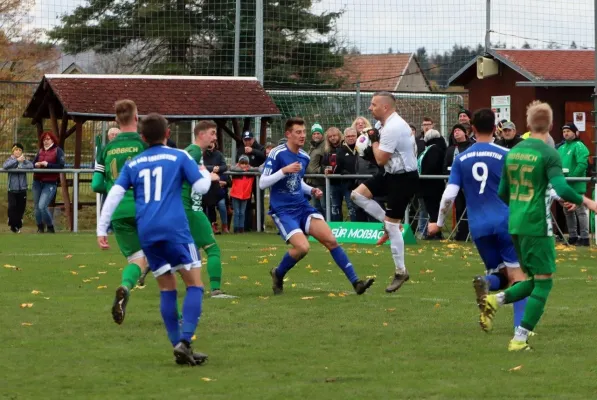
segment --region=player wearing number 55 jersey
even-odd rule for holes
[[[197,365],[197,360],[190,346],[201,313],[203,290],[200,271],[201,263],[191,235],[182,200],[182,185],[184,181],[191,183],[193,191],[203,194],[207,192],[211,184],[210,176],[204,166],[201,173],[197,164],[187,152],[165,146],[168,130],[166,120],[160,115],[150,114],[141,122],[141,134],[150,147],[125,165],[114,185],[108,194],[97,228],[98,243],[102,249],[107,247],[107,229],[111,215],[125,195],[128,188],[133,187],[135,203],[137,227],[142,248],[147,258],[150,268],[157,280],[161,293],[161,313],[178,363]],[[179,327],[177,304],[176,280],[172,272],[176,271],[180,273],[187,287],[182,313],[183,325]]]
[[[440,204],[440,213],[437,224],[429,223],[428,230],[430,234],[435,234],[444,223],[446,211],[450,210],[459,191],[463,190],[466,201],[470,232],[480,256],[486,266],[486,276],[476,276],[473,282],[479,307],[488,290],[496,291],[526,279],[520,267],[514,246],[508,230],[508,206],[497,196],[504,163],[509,150],[491,142],[495,128],[495,113],[489,109],[481,109],[474,113],[472,125],[477,142],[457,156],[453,162],[448,183]],[[514,304],[514,330],[521,322],[526,298]]]

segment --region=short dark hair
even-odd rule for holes
[[[285,124],[285,132],[287,132],[291,130],[294,125],[300,125],[304,126],[305,124],[305,122],[303,118],[297,117],[292,117],[287,120]]]
[[[387,91],[378,91],[373,94],[373,97],[378,97],[376,96],[385,97],[391,99],[393,103],[396,103],[396,98],[391,92]]]
[[[476,129],[477,133],[486,134],[492,134],[495,128],[495,113],[491,109],[487,108],[481,108],[483,109],[476,110],[473,116],[472,121],[472,126]]]
[[[432,118],[425,116],[424,118],[423,116],[423,121],[425,122],[429,122],[433,123],[433,122]]]
[[[156,113],[151,113],[144,117],[141,121],[140,128],[140,132],[143,136],[148,144],[154,144],[163,142],[166,137],[166,133],[168,128],[168,123],[166,119],[161,115]]]
[[[198,122],[194,129],[194,132],[195,136],[199,134],[199,132],[206,131],[210,129],[217,129],[217,124],[212,120],[203,120],[199,122]]]

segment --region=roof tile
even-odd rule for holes
[[[360,90],[380,90],[395,91],[400,81],[401,75],[405,70],[411,58],[412,54],[404,54],[378,54],[348,55],[344,57],[344,66],[336,71],[336,75],[347,79],[342,89],[349,89],[354,90],[354,85],[358,79],[361,83]]]
[[[494,50],[497,54],[520,67],[534,76],[536,80],[545,81],[589,81],[595,79],[595,55],[594,51],[582,50]]]

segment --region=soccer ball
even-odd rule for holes
[[[371,143],[369,138],[367,134],[362,133],[357,139],[355,146],[356,149],[360,157],[361,156],[362,157],[366,149],[371,146]]]

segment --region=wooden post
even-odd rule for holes
[[[58,137],[60,137],[60,133],[58,125],[58,122],[55,110],[54,104],[53,102],[49,102],[48,106],[49,110],[51,125],[53,133]],[[61,147],[63,147],[62,138],[61,140]]]
[[[251,123],[251,119],[249,118],[245,118],[243,124],[243,128],[242,132],[246,132],[246,131],[250,130]]]
[[[70,201],[70,197],[68,188],[68,184],[66,176],[63,172],[60,175],[60,183],[65,212],[69,226],[71,231],[73,230],[73,221],[72,210]]]
[[[267,127],[269,120],[268,118],[261,118],[260,127],[260,139],[259,143],[264,146],[265,146],[267,138]]]
[[[76,127],[75,146],[75,152],[74,167],[75,169],[80,168],[81,158],[81,150],[83,130],[83,122],[80,120],[75,120]]]
[[[38,139],[40,138],[43,132],[43,120],[40,119],[39,121],[35,123],[37,129]]]
[[[222,152],[223,150],[223,129],[222,125],[226,123],[226,120],[218,120],[217,123],[217,127],[216,131],[217,141],[218,150]]]

